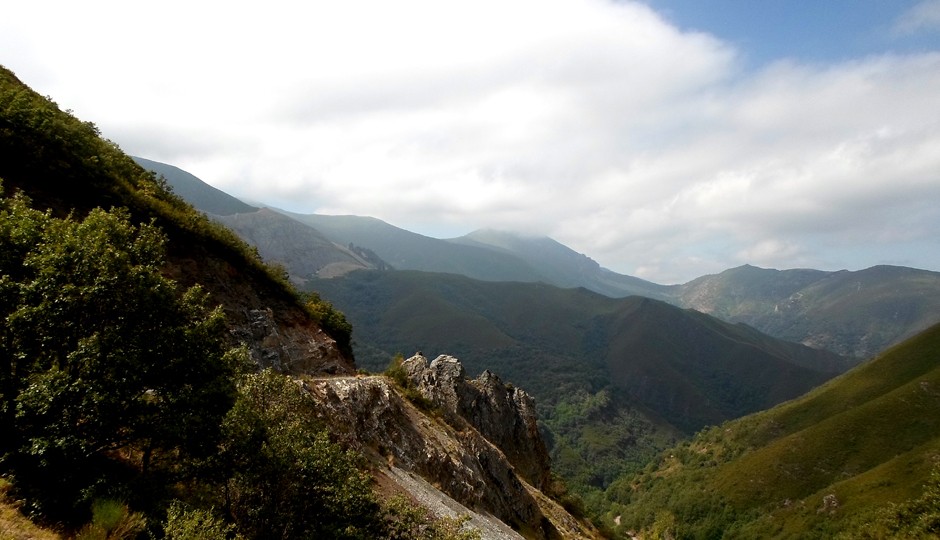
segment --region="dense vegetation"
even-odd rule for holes
[[[840,533],[853,537],[935,537],[940,531],[937,480],[940,463],[940,324],[799,399],[702,432],[692,440],[665,452],[639,476],[626,476],[613,483],[605,495],[614,503],[611,516],[620,515],[621,530],[669,530],[678,538],[746,538],[769,537],[792,538],[830,538]]]

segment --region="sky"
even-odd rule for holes
[[[32,88],[89,122],[128,153],[174,165],[237,197],[297,212],[372,216],[424,235],[447,239],[486,227],[551,237],[616,271],[668,285],[744,264],[773,268],[861,269],[884,263],[940,270],[940,0],[473,0],[196,2],[34,1],[6,5],[0,24],[0,62]]]

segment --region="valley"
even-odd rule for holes
[[[357,364],[371,371],[382,371],[394,356],[420,350],[458,356],[472,373],[492,369],[509,381],[533,392],[554,468],[603,526],[616,530],[615,517],[624,515],[622,486],[668,448],[702,430],[792,400],[940,319],[940,273],[900,267],[875,267],[861,271],[775,270],[744,266],[679,285],[665,286],[614,273],[552,240],[484,230],[457,239],[441,240],[414,234],[375,219],[355,216],[298,215],[280,211],[239,232],[265,256],[281,262],[298,285],[325,298],[346,314],[356,330],[353,341]],[[281,219],[286,216],[311,227],[305,236],[331,239],[335,249],[360,249],[375,257],[350,272],[336,274],[329,263],[320,267],[298,265],[282,246],[296,243],[296,235],[268,235],[269,243],[252,242],[252,237]],[[225,224],[245,220],[233,214],[216,218]]]

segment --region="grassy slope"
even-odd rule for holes
[[[738,517],[738,524],[730,520],[722,525],[741,537],[779,536],[786,537],[828,536],[889,502],[899,502],[916,497],[940,453],[940,324],[799,399],[700,434],[694,441],[665,455],[660,467],[633,481],[635,485],[647,486],[631,496],[633,504],[625,509],[634,528],[651,519],[656,511],[666,507],[694,526],[688,530],[702,532],[710,525],[697,517],[690,499],[698,499],[699,508],[725,508]],[[834,494],[839,506],[823,509],[823,497]]]

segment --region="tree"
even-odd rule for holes
[[[208,454],[217,446],[220,420],[233,403],[235,360],[223,350],[224,324],[221,309],[208,309],[206,294],[197,287],[180,292],[173,281],[162,275],[165,237],[154,224],[132,225],[127,210],[93,210],[83,219],[57,219],[30,208],[26,197],[17,196],[0,200],[0,354],[0,427],[5,435],[0,445],[2,463],[20,477],[28,477],[38,499],[68,505],[79,495],[92,498],[91,487],[102,482],[95,464],[123,448],[139,454],[141,471],[146,476],[155,452],[170,450],[198,458]]]
[[[370,485],[371,477],[358,469],[362,466],[359,456],[330,441],[328,434],[317,421],[312,398],[288,377],[266,370],[246,376],[239,388],[238,398],[224,422],[226,441],[223,447],[223,458],[230,468],[225,490],[231,514],[240,533],[250,538],[379,538],[380,517],[378,504]]]

